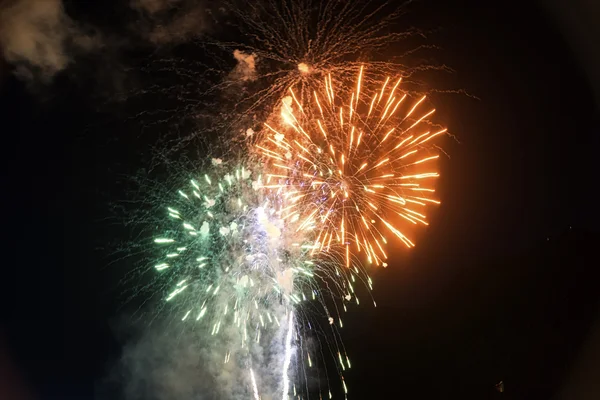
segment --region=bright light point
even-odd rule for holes
[[[312,68],[307,64],[303,62],[302,62],[298,64],[298,70],[303,74],[308,74],[311,72]]]
[[[210,227],[209,223],[206,221],[204,221],[201,226],[200,233],[201,236],[204,237],[208,236],[209,231]]]

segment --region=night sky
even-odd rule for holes
[[[351,399],[405,398],[410,399],[587,399],[600,398],[590,387],[595,381],[577,376],[600,376],[600,359],[581,363],[595,334],[593,326],[600,323],[597,248],[600,237],[596,190],[600,123],[598,77],[586,52],[595,52],[600,39],[591,28],[586,41],[571,29],[597,10],[577,2],[546,8],[534,2],[508,6],[503,2],[423,0],[412,6],[402,22],[431,32],[426,41],[439,47],[424,53],[427,60],[448,65],[454,72],[435,76],[430,86],[463,89],[464,93],[435,94],[438,117],[456,137],[443,143],[449,158],[442,160],[439,194],[443,204],[432,214],[430,227],[418,237],[417,247],[410,252],[397,248],[389,267],[373,273],[377,309],[367,304],[349,311],[342,333],[354,368],[346,374]],[[144,168],[157,133],[134,117],[140,110],[158,107],[152,100],[116,102],[98,64],[109,65],[116,56],[127,58],[132,70],[118,70],[120,86],[147,83],[152,77],[135,70],[154,50],[144,46],[120,54],[106,53],[81,57],[47,83],[17,80],[10,62],[0,61],[2,195],[4,215],[0,356],[0,383],[0,391],[21,383],[34,399],[119,399],[106,382],[122,353],[125,339],[117,327],[125,312],[121,281],[127,265],[110,266],[110,245],[128,233],[107,220],[117,203],[129,194],[121,179]],[[67,13],[105,27],[128,23],[117,7],[88,5],[67,2]],[[568,10],[572,26],[557,17]],[[494,386],[502,380],[506,388],[502,394]],[[20,400],[16,393],[4,395],[0,398]]]

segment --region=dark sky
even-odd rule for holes
[[[436,94],[437,110],[459,142],[448,140],[444,147],[451,157],[443,161],[439,196],[443,202],[412,253],[397,252],[395,265],[375,273],[376,310],[367,305],[351,310],[342,333],[354,366],[347,376],[351,398],[468,399],[548,399],[569,392],[573,371],[600,371],[600,360],[577,367],[598,314],[597,253],[599,219],[595,195],[600,116],[593,89],[597,79],[584,49],[596,50],[559,18],[561,5],[546,9],[532,2],[511,6],[498,2],[420,1],[404,19],[413,26],[437,30],[427,39],[441,48],[426,54],[456,70],[433,84],[461,88],[478,99],[460,94]],[[116,172],[130,173],[143,166],[143,154],[150,144],[137,125],[120,117],[114,117],[114,106],[98,107],[100,100],[89,93],[99,88],[85,76],[86,60],[57,76],[52,86],[31,89],[10,75],[7,64],[1,64],[2,174],[4,225],[2,328],[4,359],[0,359],[0,374],[19,376],[36,399],[95,399],[95,387],[113,367],[122,349],[111,324],[119,314],[115,281],[121,272],[104,269],[108,255],[99,248],[114,238],[100,219],[109,212],[107,203],[126,196],[115,182]],[[570,19],[587,19],[590,11],[578,3],[579,14],[571,9]],[[498,394],[493,385],[503,380],[507,391]],[[110,12],[97,18],[110,25]],[[600,398],[586,390],[587,396],[565,398]],[[0,386],[16,381],[2,378]],[[579,389],[592,382],[582,380]]]

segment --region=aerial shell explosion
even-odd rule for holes
[[[235,362],[249,372],[242,382],[242,395],[256,398],[284,398],[303,396],[296,385],[300,375],[307,379],[307,367],[327,368],[308,338],[322,332],[310,319],[325,317],[330,330],[322,339],[331,350],[344,393],[348,391],[343,373],[351,364],[342,344],[339,331],[343,326],[341,315],[352,301],[360,305],[356,284],[364,284],[370,294],[372,281],[367,272],[368,265],[388,266],[388,244],[395,239],[409,248],[415,246],[412,236],[418,226],[428,224],[426,213],[429,207],[440,203],[434,196],[434,182],[439,175],[435,167],[440,152],[434,142],[447,131],[430,121],[435,109],[429,107],[425,96],[414,96],[401,88],[402,77],[387,77],[377,85],[365,78],[366,71],[361,67],[352,86],[339,92],[331,75],[327,75],[309,97],[298,97],[293,86],[253,141],[248,161],[215,162],[203,173],[190,177],[188,185],[174,193],[174,200],[164,207],[164,229],[154,238],[157,260],[154,266],[172,313],[186,323],[201,323],[210,337],[220,337],[223,363]],[[321,396],[331,397],[331,387],[319,387]],[[306,302],[316,302],[318,313]]]
[[[312,97],[301,102],[292,87],[281,103],[280,115],[265,125],[266,133],[255,148],[268,162],[265,187],[289,199],[289,205],[278,212],[283,220],[299,221],[297,230],[306,230],[314,237],[315,245],[312,253],[336,251],[342,253],[347,269],[360,254],[369,263],[386,266],[388,257],[386,247],[391,235],[408,247],[415,246],[409,235],[417,225],[428,225],[426,214],[428,206],[440,203],[434,196],[434,182],[439,175],[434,164],[440,155],[434,139],[447,131],[429,121],[435,110],[426,106],[426,96],[414,98],[401,89],[402,78],[388,78],[376,87],[364,84],[363,68],[356,79],[353,91],[346,97],[338,96],[331,75],[325,78],[319,90],[315,90]]]

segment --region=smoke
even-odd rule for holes
[[[227,326],[220,331],[218,335],[211,335],[210,329],[200,323],[193,325],[176,322],[154,322],[152,326],[145,329],[142,335],[134,340],[130,340],[123,348],[122,357],[100,389],[111,381],[116,383],[120,397],[131,400],[214,400],[250,399],[254,397],[250,369],[254,373],[257,389],[262,400],[268,400],[280,397],[281,385],[281,369],[284,363],[286,328],[286,315],[281,314],[281,328],[264,331],[259,343],[252,339],[242,348],[239,330],[232,326]],[[114,398],[115,393],[105,394],[99,393],[100,398]],[[126,330],[131,331],[129,326]]]
[[[231,73],[231,78],[246,81],[253,81],[256,77],[256,72],[255,68],[256,58],[254,54],[248,54],[242,51],[238,50],[234,50],[233,54],[234,58],[239,62]]]
[[[130,0],[120,12],[133,11],[123,27],[111,27],[112,32],[80,21],[75,17],[68,15],[62,0],[0,0],[0,67],[2,58],[12,67],[13,73],[22,80],[49,83],[56,74],[76,64],[78,57],[88,54],[100,56],[104,59],[103,68],[109,69],[120,63],[113,61],[109,62],[105,59],[107,54],[115,55],[129,48],[135,48],[145,43],[154,46],[176,44],[199,37],[208,29],[211,11],[205,7],[203,1],[193,0]]]
[[[139,20],[132,25],[134,30],[143,38],[153,44],[158,45],[177,43],[200,36],[208,27],[210,10],[205,7],[203,1],[193,0],[130,0],[130,7],[138,12],[139,16]]]
[[[130,3],[131,7],[138,10],[146,12],[153,15],[170,9],[174,6],[181,2],[181,0],[131,0]]]
[[[121,366],[125,397],[132,400],[139,399],[212,399],[210,388],[214,386],[214,379],[208,369],[213,361],[206,348],[201,347],[201,341],[196,339],[192,333],[171,335],[155,330],[149,331],[136,342],[129,344],[124,350]]]
[[[74,62],[75,55],[93,50],[100,46],[100,41],[97,35],[79,25],[66,14],[61,0],[14,0],[4,2],[0,10],[0,46],[2,54],[6,61],[15,66],[15,73],[23,79],[30,80],[36,78],[47,81]]]
[[[118,395],[129,400],[210,400],[253,399],[255,387],[262,400],[281,398],[282,372],[286,358],[286,345],[289,341],[289,316],[294,306],[286,298],[292,294],[294,276],[289,263],[296,263],[299,257],[294,253],[285,256],[280,250],[286,238],[281,219],[249,183],[259,183],[248,169],[235,169],[235,174],[229,175],[228,160],[212,158],[213,170],[220,174],[207,174],[204,180],[189,184],[205,196],[186,210],[187,200],[172,205],[176,212],[199,227],[198,235],[185,234],[176,239],[176,246],[193,245],[193,251],[184,253],[169,265],[161,264],[157,270],[174,271],[174,275],[156,274],[157,280],[148,285],[157,296],[156,301],[149,300],[140,312],[149,317],[139,336],[124,341],[122,358],[113,370],[112,381],[116,383]],[[227,187],[221,205],[215,205],[215,194],[224,192],[221,183]],[[134,331],[133,327],[119,323],[125,333]],[[142,301],[145,289],[140,285],[138,289]],[[210,222],[204,216],[207,209],[211,210]],[[209,175],[222,176],[211,182]],[[118,396],[114,394],[103,397],[112,400]],[[275,280],[281,284],[281,288],[274,287]],[[234,184],[239,178],[244,184]],[[288,273],[276,274],[284,269]],[[149,266],[144,262],[142,268]]]

